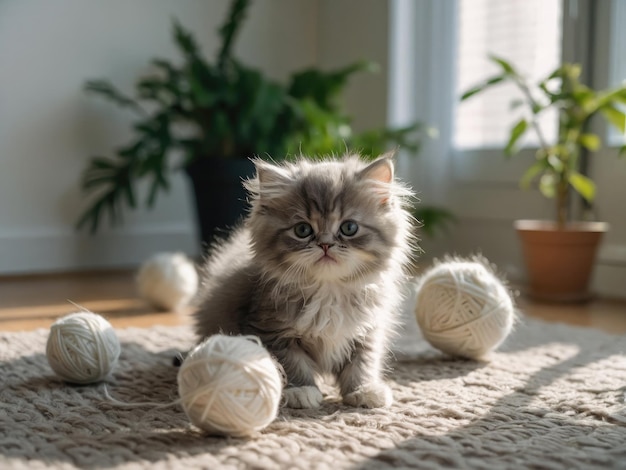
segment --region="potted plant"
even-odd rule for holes
[[[348,80],[354,73],[374,68],[369,62],[357,62],[334,71],[321,71],[313,68],[294,73],[285,85],[269,79],[262,72],[244,65],[233,56],[234,41],[243,23],[251,0],[234,0],[223,26],[219,30],[221,42],[215,61],[211,62],[204,58],[192,34],[175,21],[173,25],[173,38],[183,58],[181,65],[162,59],[153,59],[151,73],[137,81],[135,97],[127,96],[105,80],[88,81],[85,89],[134,112],[138,118],[133,127],[135,137],[130,143],[118,149],[113,157],[91,157],[82,180],[82,189],[91,196],[89,205],[79,219],[78,228],[89,226],[92,232],[96,231],[105,215],[114,223],[121,221],[121,210],[125,207],[135,208],[138,204],[135,186],[140,179],[148,179],[150,183],[145,205],[152,208],[158,194],[169,187],[169,175],[174,171],[183,170],[193,185],[200,238],[207,245],[216,233],[235,224],[245,208],[245,197],[241,180],[254,172],[250,157],[267,155],[279,160],[290,153],[327,154],[336,150],[345,151],[347,146],[369,153],[390,144],[416,149],[418,125],[412,125],[399,129],[381,129],[358,134],[353,133],[348,116],[341,111],[338,99]]]
[[[626,101],[626,86],[605,90],[593,90],[580,82],[581,67],[576,64],[565,63],[534,86],[506,60],[496,57],[490,57],[501,68],[499,73],[464,93],[460,100],[465,100],[487,89],[504,82],[513,83],[521,92],[524,99],[515,101],[512,106],[525,106],[527,113],[512,127],[504,153],[509,156],[517,152],[519,139],[528,131],[534,131],[539,142],[535,160],[520,179],[520,186],[527,188],[536,181],[541,194],[555,201],[555,220],[517,220],[514,225],[520,237],[529,280],[529,293],[535,298],[559,301],[581,301],[589,298],[589,284],[598,245],[604,232],[608,229],[608,224],[600,222],[572,220],[571,193],[578,193],[588,204],[594,200],[596,185],[590,178],[579,171],[581,151],[595,152],[602,146],[600,137],[589,130],[590,120],[599,115],[623,134],[626,127],[626,117],[618,106]],[[548,109],[557,109],[559,119],[558,135],[555,142],[548,142],[537,119]],[[619,154],[624,153],[626,147],[621,147]]]

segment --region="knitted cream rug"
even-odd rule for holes
[[[48,331],[0,334],[0,468],[150,468],[215,469],[264,468],[304,469],[457,468],[501,469],[505,468],[592,469],[626,468],[626,337],[609,335],[594,330],[547,324],[523,319],[504,346],[487,364],[447,357],[428,347],[411,328],[398,349],[389,377],[396,399],[390,410],[367,410],[348,408],[332,398],[319,410],[283,410],[275,422],[251,439],[210,437],[190,426],[181,408],[151,409],[124,409],[106,401],[102,386],[69,386],[53,376],[43,352]],[[176,369],[171,365],[175,350],[186,350],[194,341],[187,327],[118,330],[122,346],[121,360],[107,386],[112,396],[121,400],[167,402],[176,398]]]

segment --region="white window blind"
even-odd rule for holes
[[[500,69],[488,59],[489,55],[496,55],[510,62],[520,72],[536,83],[559,66],[561,57],[562,17],[561,0],[459,0],[457,48],[456,96],[460,97],[466,90],[489,77],[498,73]],[[455,116],[453,141],[456,149],[502,148],[507,142],[510,129],[526,110],[521,107],[512,112],[509,105],[515,98],[521,98],[521,94],[513,85],[502,84],[458,104]],[[554,140],[557,132],[557,115],[547,113],[539,120],[547,140]],[[537,138],[529,131],[523,145],[537,145]]]

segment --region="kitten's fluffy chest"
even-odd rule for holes
[[[352,352],[355,342],[364,340],[368,332],[374,328],[376,319],[373,312],[371,293],[369,288],[351,289],[344,286],[331,285],[323,286],[306,296],[304,304],[296,316],[294,331],[309,354],[313,357],[323,370],[330,371],[338,364],[348,359]]]

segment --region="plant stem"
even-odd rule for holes
[[[560,173],[556,194],[556,217],[558,229],[564,229],[568,219],[569,207],[569,185],[566,173]],[[516,75],[514,77],[515,82],[524,95],[531,108],[532,114],[531,124],[538,138],[540,146],[548,156],[550,152],[550,148],[544,135],[537,121],[534,110],[539,106],[534,99],[526,82],[520,77]]]
[[[519,76],[515,75],[513,79],[526,98],[530,105],[531,111],[535,109],[538,105],[534,99],[526,82]],[[549,149],[548,144],[538,123],[536,118],[536,114],[532,112],[531,124],[537,135],[539,142],[541,148],[547,153]]]

